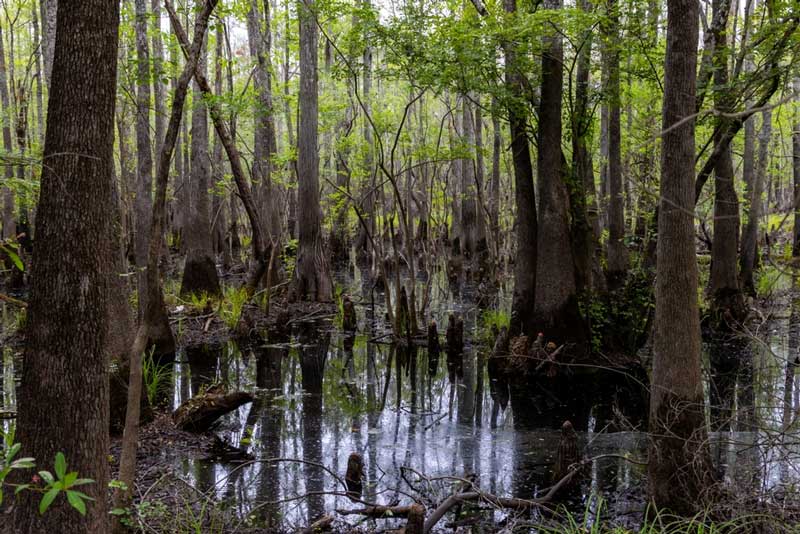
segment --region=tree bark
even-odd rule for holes
[[[135,125],[137,152],[137,182],[135,206],[136,227],[135,232],[135,261],[138,272],[138,285],[139,319],[141,320],[147,305],[145,298],[147,294],[145,270],[147,263],[147,249],[152,210],[152,152],[150,130],[150,105],[151,101],[150,82],[150,63],[147,36],[147,13],[146,0],[135,0],[135,34],[137,55],[136,68],[136,121]]]
[[[704,412],[703,382],[701,368],[699,312],[697,298],[698,279],[694,239],[694,194],[693,183],[695,150],[694,131],[699,5],[695,0],[669,0],[663,108],[661,176],[656,286],[656,302],[653,350],[654,354],[650,406],[650,429],[648,476],[650,497],[657,508],[680,514],[690,514],[702,506],[701,497],[708,484],[710,461]]]
[[[753,164],[745,172],[752,170],[752,184],[749,201],[748,220],[745,226],[740,255],[740,281],[742,290],[750,295],[755,296],[755,289],[753,274],[758,262],[758,250],[759,228],[762,211],[764,187],[767,177],[767,172],[769,157],[769,147],[772,131],[772,117],[771,110],[767,110],[762,113],[762,125],[759,134],[759,140],[757,165]],[[745,142],[745,166],[748,160],[753,161],[754,141],[751,137],[750,147],[747,146],[748,136],[746,131]]]
[[[739,231],[739,207],[738,196],[735,189],[735,177],[730,144],[725,147],[717,147],[722,141],[722,133],[726,128],[728,120],[720,114],[714,138],[715,148],[719,148],[721,154],[715,165],[715,193],[710,288],[712,299],[712,306],[717,313],[729,314],[736,320],[742,319],[745,313],[744,304],[739,286],[737,266]],[[714,90],[713,95],[715,108],[722,113],[732,113],[728,74],[727,21],[731,5],[730,0],[714,0],[712,4],[714,20],[712,37],[714,51],[712,57]],[[719,327],[724,326],[717,321]]]
[[[13,152],[11,127],[13,122],[13,115],[9,92],[9,84],[6,65],[3,34],[0,27],[0,105],[2,105],[2,112],[0,116],[2,123],[3,148],[7,155]],[[10,186],[4,185],[2,189],[3,204],[2,219],[2,239],[12,239],[16,234],[14,207],[14,194]],[[6,184],[13,180],[13,165],[3,164]]]
[[[292,287],[295,299],[327,302],[332,300],[333,288],[327,259],[323,249],[321,230],[321,215],[319,185],[318,116],[318,32],[314,0],[299,0],[298,5],[300,53],[300,78],[298,136],[298,173],[299,243]]]
[[[794,214],[793,243],[792,254],[794,258],[800,256],[800,114],[796,107],[792,131],[793,183],[793,202],[792,206]],[[800,78],[793,79],[793,88],[796,99],[800,99]]]
[[[561,35],[550,34],[546,36],[542,58],[541,93],[539,109],[539,128],[537,174],[539,183],[539,210],[534,318],[536,328],[558,344],[568,340],[575,343],[574,352],[581,353],[585,348],[585,330],[578,308],[575,267],[569,218],[569,200],[561,147],[562,130],[561,117],[563,84],[562,77],[563,48]],[[562,5],[561,0],[546,0],[545,8],[558,11]]]
[[[514,336],[521,332],[530,335],[533,330],[533,316],[535,299],[537,264],[537,214],[535,193],[533,183],[533,171],[527,134],[527,113],[525,109],[523,76],[516,58],[518,53],[514,44],[510,42],[504,42],[505,66],[505,81],[510,93],[508,108],[514,176],[514,185],[516,209],[516,236],[517,244],[514,268],[514,288],[512,306],[510,331]],[[517,9],[516,0],[504,0],[504,8],[507,13],[515,13]]]
[[[191,138],[191,182],[193,202],[189,227],[184,231],[187,247],[187,256],[180,291],[181,295],[197,294],[220,295],[221,291],[213,251],[211,229],[211,218],[209,200],[209,187],[211,180],[209,145],[208,117],[202,89],[194,82],[192,100],[193,104]],[[207,46],[204,41],[196,69],[205,77],[207,69]],[[196,0],[199,5],[206,0]]]
[[[28,309],[25,360],[19,394],[17,437],[24,444],[23,455],[35,457],[40,467],[49,468],[57,451],[64,452],[70,469],[95,482],[81,489],[96,500],[88,503],[86,515],[77,514],[61,495],[44,515],[38,514],[39,495],[24,491],[15,505],[12,530],[17,533],[63,532],[67,533],[104,532],[108,530],[107,489],[108,475],[108,356],[107,352],[109,295],[112,258],[111,234],[113,221],[112,196],[114,120],[119,13],[118,3],[98,0],[62,0],[48,109],[48,120],[32,268],[32,283]]]
[[[607,0],[606,5],[607,10],[604,27],[605,40],[604,47],[604,95],[607,100],[608,112],[608,191],[609,195],[608,216],[609,234],[607,256],[607,273],[610,288],[619,287],[624,280],[628,267],[628,252],[624,242],[625,226],[624,204],[622,178],[620,99],[619,38],[619,16],[617,0]]]

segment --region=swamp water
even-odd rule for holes
[[[513,400],[504,411],[495,406],[489,391],[490,380],[485,363],[491,350],[478,343],[482,311],[469,290],[454,292],[448,287],[432,285],[430,310],[440,326],[445,324],[451,310],[465,318],[464,376],[452,381],[444,352],[436,360],[423,348],[406,348],[380,343],[383,312],[380,294],[359,290],[359,280],[346,281],[359,313],[359,334],[345,337],[327,321],[293,324],[291,337],[279,343],[260,343],[241,346],[231,340],[216,347],[182,348],[165,368],[160,400],[174,408],[210,384],[222,382],[230,388],[252,392],[257,400],[223,417],[215,431],[223,441],[247,455],[245,459],[224,455],[200,459],[187,457],[171,461],[169,469],[239,521],[226,529],[270,524],[287,530],[308,525],[322,514],[361,506],[350,502],[341,484],[351,452],[361,454],[364,464],[364,500],[381,504],[406,503],[423,493],[430,507],[450,495],[458,481],[448,477],[474,476],[474,482],[484,490],[500,496],[528,498],[543,494],[552,484],[552,468],[561,435],[557,427],[531,427],[530,406]],[[764,322],[749,344],[753,376],[751,393],[735,380],[725,401],[733,413],[745,413],[743,402],[754,402],[753,425],[743,426],[734,415],[730,431],[712,433],[712,450],[721,476],[735,488],[759,498],[780,499],[793,493],[800,479],[800,434],[793,424],[800,405],[793,365],[798,350],[796,313]],[[608,399],[591,399],[583,389],[564,405],[585,411],[575,417],[582,457],[597,458],[586,468],[586,476],[566,507],[586,521],[598,516],[618,524],[636,525],[644,512],[644,466],[635,462],[646,459],[646,436],[639,427],[622,432],[607,432],[598,422],[598,415],[609,412]],[[0,415],[14,412],[19,354],[3,348]],[[343,519],[367,528],[376,524],[353,515]],[[6,431],[14,420],[5,416],[0,421]],[[502,522],[506,512],[494,512],[496,521]],[[399,522],[378,520],[379,528]]]

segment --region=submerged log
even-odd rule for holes
[[[200,433],[209,430],[220,417],[255,399],[250,393],[239,391],[227,393],[222,385],[216,385],[188,400],[181,404],[173,414],[173,419],[180,430]]]

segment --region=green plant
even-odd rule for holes
[[[243,309],[248,300],[247,290],[244,288],[229,287],[224,289],[223,298],[220,304],[219,311],[220,317],[229,329],[233,330],[237,325]]]
[[[150,405],[155,405],[159,395],[169,391],[171,385],[169,381],[171,374],[170,366],[157,364],[153,357],[154,346],[148,355],[147,353],[142,360],[142,372],[147,398]]]
[[[15,459],[21,448],[21,444],[14,442],[14,431],[4,433],[0,431],[3,436],[4,452],[0,466],[0,503],[2,503],[4,486],[13,487],[15,496],[24,491],[32,491],[44,494],[39,504],[39,513],[43,515],[59,495],[64,494],[70,506],[82,515],[86,514],[86,502],[94,499],[74,488],[95,482],[91,479],[78,477],[78,473],[74,471],[68,473],[65,455],[60,452],[56,453],[54,465],[54,474],[45,470],[40,471],[32,479],[32,483],[20,484],[9,484],[4,481],[12,471],[30,469],[35,468],[35,458],[27,457]]]

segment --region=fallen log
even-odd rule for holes
[[[200,433],[209,430],[220,417],[232,411],[249,402],[253,402],[254,398],[250,393],[239,391],[227,393],[222,385],[215,385],[181,404],[173,414],[173,419],[178,428],[185,431]]]

